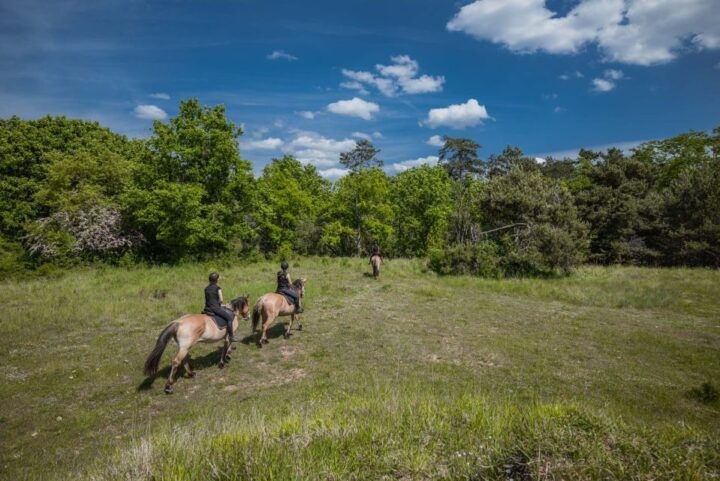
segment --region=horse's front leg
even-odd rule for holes
[[[290,322],[289,322],[285,331],[284,336],[285,339],[289,339],[289,338],[291,334],[290,332],[292,328],[293,324],[295,320],[295,314],[291,314],[290,317]]]
[[[230,343],[229,338],[227,335],[224,339],[224,344],[221,353],[221,358],[219,363],[219,367],[220,369],[224,368],[225,364],[229,362],[230,358],[228,354]]]

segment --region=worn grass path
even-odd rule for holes
[[[0,348],[0,476],[4,479],[92,478],[105,479],[548,479],[711,479],[719,474],[720,405],[695,401],[687,392],[705,381],[720,385],[720,272],[706,270],[585,267],[568,279],[487,280],[462,277],[438,277],[424,270],[421,261],[389,261],[378,281],[362,274],[370,268],[360,259],[310,259],[291,262],[291,273],[309,278],[304,329],[285,342],[280,326],[271,331],[271,343],[260,350],[252,344],[239,344],[229,368],[217,370],[217,346],[200,346],[191,351],[197,378],[180,380],[172,397],[162,394],[163,380],[145,380],[141,367],[160,330],[172,319],[200,309],[207,272],[219,269],[226,297],[249,293],[253,300],[273,289],[275,263],[241,265],[196,264],[171,268],[95,269],[72,272],[59,278],[0,284],[1,327]],[[165,367],[176,350],[172,344],[162,360]]]

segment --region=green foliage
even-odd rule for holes
[[[397,255],[406,256],[424,256],[429,247],[440,247],[445,243],[448,229],[448,223],[452,210],[452,193],[453,183],[444,169],[438,166],[434,167],[422,166],[423,167],[408,170],[397,175],[392,184],[392,200],[395,207],[395,222],[398,242],[395,250]]]
[[[51,116],[29,122],[18,118],[0,119],[0,225],[3,265],[36,267],[48,261],[60,266],[79,262],[144,260],[166,262],[220,255],[233,257],[255,255],[288,257],[292,254],[364,255],[376,245],[393,256],[429,256],[439,272],[470,272],[486,276],[567,273],[585,258],[593,262],[656,265],[720,266],[720,128],[707,132],[690,132],[667,139],[645,143],[628,155],[617,149],[600,152],[581,150],[577,160],[549,158],[542,164],[511,145],[484,162],[478,157],[479,144],[470,139],[445,137],[438,167],[415,167],[390,178],[380,167],[379,150],[366,140],[358,141],[353,151],[342,153],[339,160],[352,173],[334,184],[322,178],[316,169],[288,156],[271,161],[256,180],[249,163],[240,157],[238,138],[243,129],[228,120],[223,106],[202,106],[196,98],[181,102],[178,115],[166,122],[155,121],[151,138],[131,141],[94,123]]]
[[[327,209],[331,196],[330,183],[319,175],[315,167],[311,165],[304,166],[292,157],[286,156],[281,159],[275,159],[264,168],[263,174],[256,184],[259,194],[259,214],[257,218],[260,225],[260,246],[263,251],[274,252],[280,245],[287,245],[289,249],[302,253],[312,253],[321,235],[321,231],[318,227],[320,214]]]
[[[452,138],[444,135],[444,144],[439,153],[439,165],[442,165],[447,171],[451,178],[457,181],[462,179],[468,174],[479,174],[483,172],[482,160],[478,158],[477,151],[481,146],[473,140],[464,138]]]
[[[369,252],[376,244],[386,253],[392,252],[395,242],[394,216],[395,210],[391,200],[391,181],[385,172],[378,168],[371,168],[352,173],[339,180],[336,185],[335,200],[330,210],[330,217],[334,222],[326,226],[323,236],[323,244],[336,250],[340,255],[362,255]]]
[[[356,142],[356,146],[351,151],[342,153],[340,154],[339,161],[341,164],[353,172],[374,167],[382,167],[384,162],[376,157],[380,150],[375,148],[369,140],[363,139]]]

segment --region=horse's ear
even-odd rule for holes
[[[307,278],[303,277],[304,278],[301,278],[302,283],[305,284],[307,282]]]

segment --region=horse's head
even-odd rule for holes
[[[293,286],[295,290],[299,293],[300,297],[304,297],[305,283],[306,285],[307,279],[305,278],[298,278],[293,282]]]
[[[231,304],[233,312],[239,317],[247,319],[250,311],[249,304],[249,295],[245,295],[232,300],[230,304]]]

